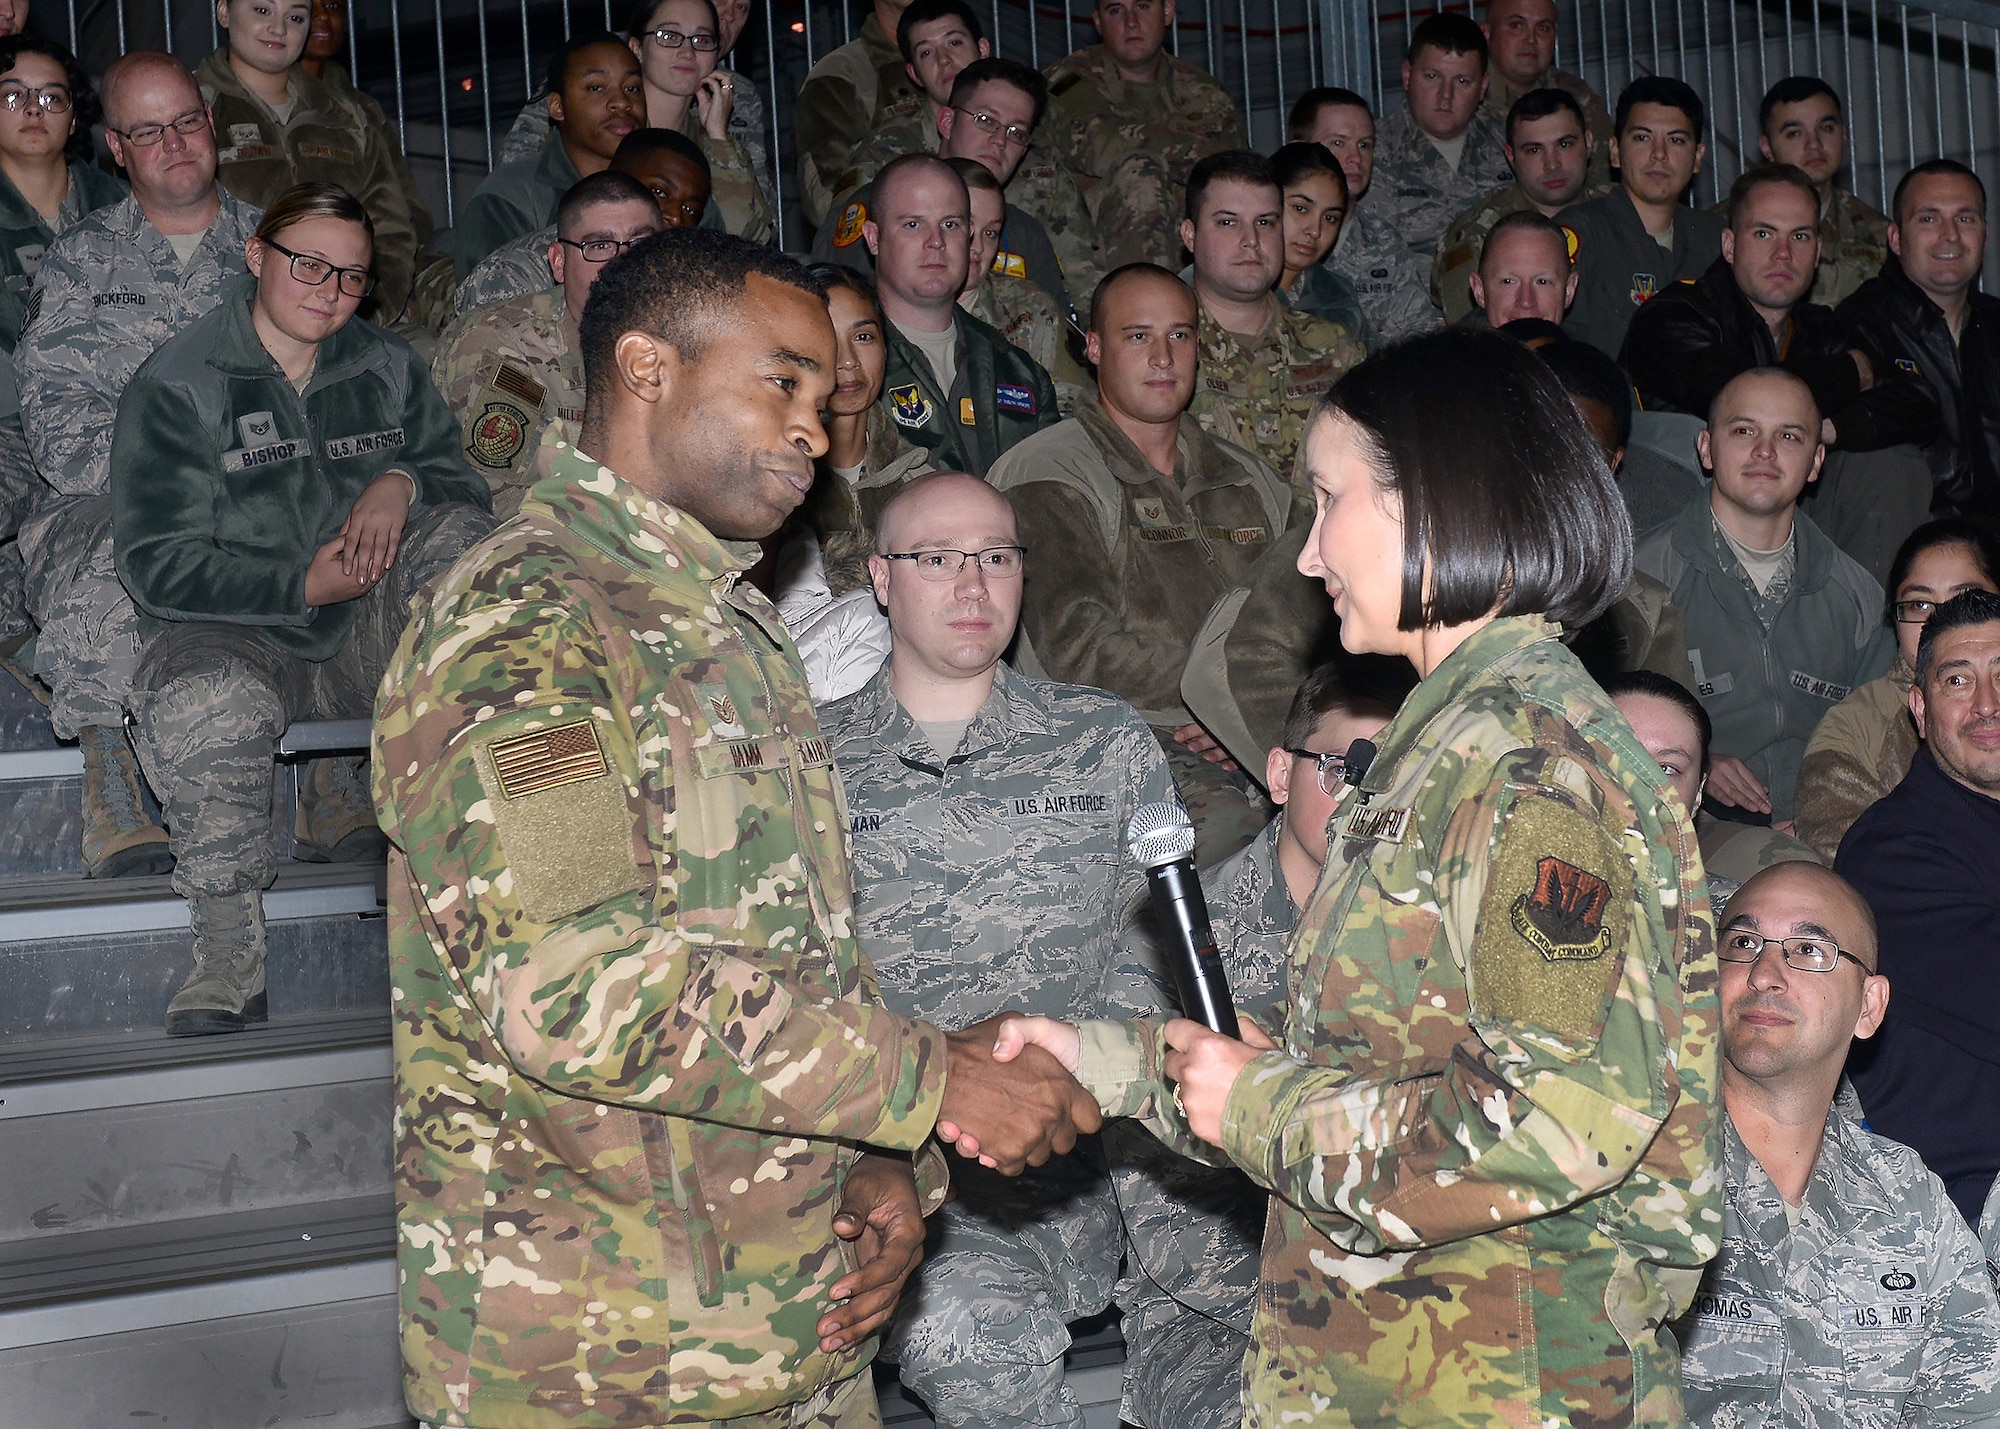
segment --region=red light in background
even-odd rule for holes
[[[791,24],[790,28],[793,33],[803,33],[805,28],[803,21],[796,21]]]
[[[475,83],[472,77],[469,76],[461,80],[461,90],[468,93],[473,91],[475,87]]]

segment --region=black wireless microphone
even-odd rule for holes
[[[1366,738],[1352,741],[1343,759],[1344,768],[1343,782],[1358,788],[1379,751],[1374,743]]]
[[[1163,924],[1184,1014],[1223,1035],[1240,1040],[1240,1029],[1224,966],[1213,939],[1208,911],[1193,859],[1195,832],[1191,819],[1180,803],[1162,801],[1140,807],[1128,826],[1128,843],[1133,857],[1146,869],[1154,906]]]

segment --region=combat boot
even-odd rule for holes
[[[189,898],[195,967],[170,1004],[165,1024],[169,1036],[187,1036],[231,1032],[268,1020],[268,1005],[265,987],[266,929],[261,891],[223,895],[199,895]]]
[[[151,821],[143,806],[138,765],[122,728],[89,725],[81,731],[80,746],[84,761],[82,853],[86,877],[107,878],[166,874],[174,866],[166,831]]]
[[[295,826],[295,856],[307,862],[359,863],[384,859],[388,842],[378,825],[366,777],[367,761],[361,758],[336,757],[313,760],[301,784],[298,817]]]

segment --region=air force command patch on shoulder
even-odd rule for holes
[[[901,426],[909,428],[920,428],[928,424],[934,415],[934,406],[916,382],[887,389],[892,418]]]
[[[1590,814],[1547,792],[1526,792],[1509,802],[1497,817],[1468,973],[1474,1017],[1544,1029],[1571,1044],[1595,1044],[1624,966],[1627,931],[1634,916],[1635,875],[1622,849]]]

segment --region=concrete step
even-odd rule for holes
[[[172,1429],[413,1429],[403,1405],[397,1323],[395,1261],[378,1233],[371,1254],[227,1279],[201,1281],[0,1311],[0,1423],[11,1429],[129,1429],[136,1424]],[[313,1233],[312,1222],[297,1222],[287,1228],[294,1237]]]
[[[391,1194],[392,1067],[389,1019],[384,1009],[313,1020],[282,1021],[227,1038],[171,1039],[161,1031],[18,1039],[0,1045],[0,1253],[10,1257],[104,1230]]]
[[[89,880],[73,877],[0,881],[0,1039],[160,1026],[168,1003],[193,964],[187,905],[163,878]],[[383,869],[380,865],[288,864],[265,896],[269,951],[267,977],[273,1017],[290,1018],[388,1007],[385,924],[382,919]]]

